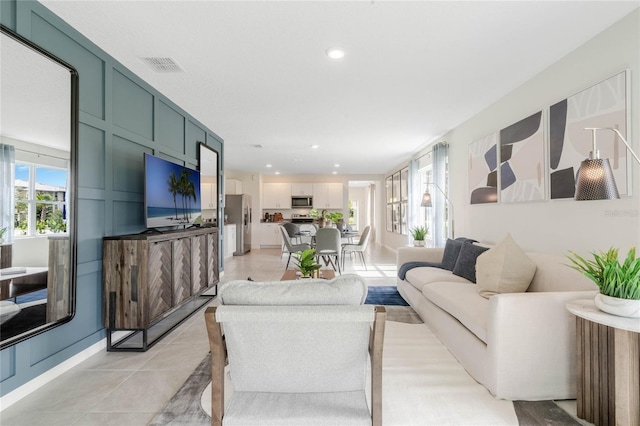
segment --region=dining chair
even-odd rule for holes
[[[285,222],[280,226],[285,229],[287,233],[292,244],[300,244],[303,242],[300,237],[299,226],[295,224],[289,222]],[[287,252],[284,242],[281,245],[281,256]]]
[[[366,271],[367,269],[366,264],[364,256],[364,252],[367,247],[370,235],[371,226],[366,226],[362,233],[360,238],[357,244],[342,244],[342,254],[341,256],[342,266],[344,270],[345,258],[345,254],[347,253],[351,254],[355,253],[359,253],[362,262]]]
[[[341,232],[336,228],[321,228],[316,232],[315,243],[316,256],[323,259],[326,265],[332,264],[330,265],[341,274],[340,256],[342,247],[341,242]],[[335,257],[335,262],[331,259]]]
[[[283,226],[280,226],[279,229],[280,229],[283,241],[283,253],[288,251],[289,255],[285,269],[288,269],[292,254],[306,250],[311,248],[310,244],[305,243],[299,244],[292,244],[291,240],[287,232]]]
[[[254,425],[275,425],[286,426],[311,425],[326,426],[343,425],[382,426],[382,360],[386,313],[384,306],[364,305],[367,293],[365,280],[354,274],[346,274],[331,280],[262,282],[232,281],[221,286],[219,294],[220,306],[209,306],[204,314],[212,358],[211,365],[211,424],[217,426]],[[370,385],[370,405],[365,391]],[[229,390],[233,391],[230,396],[224,394]]]

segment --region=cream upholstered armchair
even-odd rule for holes
[[[386,312],[383,307],[362,304],[366,296],[366,285],[359,276],[348,274],[332,280],[304,280],[260,283],[248,281],[233,281],[222,286],[219,294],[221,306],[207,308],[205,315],[212,356],[212,425],[276,425],[280,426],[327,425],[382,425],[382,348]],[[233,393],[226,406],[224,395],[225,361],[228,355],[229,373]],[[369,409],[366,392],[368,358],[371,358],[371,404]]]

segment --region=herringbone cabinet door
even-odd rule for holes
[[[173,306],[172,301],[172,289],[171,285],[172,279],[171,271],[172,265],[172,245],[170,241],[162,241],[164,242],[151,243],[149,247],[148,286],[149,322],[168,310]]]
[[[173,252],[173,306],[174,306],[180,303],[191,295],[191,238],[181,238],[172,241]]]

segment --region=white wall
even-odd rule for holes
[[[631,89],[629,134],[628,141],[637,153],[640,148],[640,9],[636,10],[491,106],[445,135],[442,139],[450,143],[450,172],[451,198],[455,208],[456,235],[472,237],[485,242],[498,242],[508,231],[524,249],[565,254],[568,249],[584,253],[619,246],[624,253],[632,246],[640,246],[640,165],[634,162],[632,168],[633,195],[619,200],[597,201],[550,200],[532,203],[485,205],[470,205],[468,183],[468,144],[513,123],[616,74],[625,69],[631,69]],[[585,131],[585,139],[591,135]]]
[[[508,230],[522,247],[531,250],[565,253],[569,249],[582,252],[619,247],[625,252],[629,247],[640,244],[640,164],[633,163],[633,195],[619,200],[599,201],[551,200],[534,203],[488,205],[469,205],[468,198],[467,168],[468,145],[484,136],[530,115],[609,77],[625,69],[631,69],[631,85],[629,141],[634,150],[639,150],[640,118],[640,10],[637,10],[560,60],[543,72],[444,137],[450,144],[450,172],[453,203],[456,207],[456,235],[467,235],[483,241],[498,242]],[[589,132],[585,131],[585,138],[590,138]]]

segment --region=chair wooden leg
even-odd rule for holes
[[[386,311],[383,306],[375,306],[375,316],[372,330],[370,336],[369,350],[371,359],[371,404],[372,426],[382,426],[382,367],[383,345],[385,329]]]
[[[224,371],[227,355],[227,349],[221,327],[216,321],[215,315],[217,307],[208,307],[205,312],[205,320],[209,341],[211,353],[211,376],[212,380],[211,393],[212,412],[211,413],[211,426],[221,426],[224,413]]]
[[[291,259],[291,255],[293,254],[289,253],[289,255],[285,269],[285,270],[288,269],[289,264]]]

